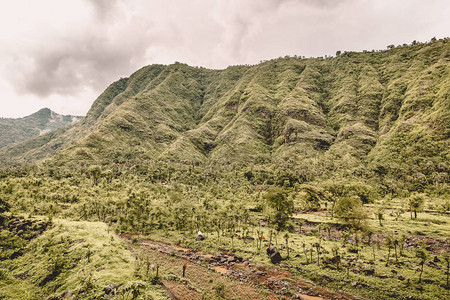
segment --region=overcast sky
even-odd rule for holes
[[[126,77],[143,66],[155,63],[169,64],[178,61],[191,65],[212,68],[224,68],[229,65],[242,64],[254,64],[262,60],[288,55],[317,56],[334,55],[336,51],[385,49],[387,45],[409,43],[414,40],[426,42],[433,37],[441,38],[450,36],[450,1],[444,0],[137,0],[0,0],[0,117],[21,117],[32,113],[43,107],[48,107],[60,114],[85,115],[94,100],[109,84],[121,77]]]

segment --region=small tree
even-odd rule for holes
[[[333,255],[336,261],[336,265],[339,270],[340,268],[340,259],[341,261],[340,252],[340,247],[338,245],[334,245],[336,246],[333,246],[331,250],[332,250]]]
[[[290,254],[289,247],[289,234],[286,232],[284,236],[286,242],[287,252],[287,257],[288,259]]]
[[[398,221],[399,217],[404,213],[404,210],[401,208],[398,209],[394,212],[395,216],[395,221]]]
[[[351,226],[355,229],[359,230],[363,230],[367,227],[365,222],[368,217],[363,207],[362,202],[358,197],[354,196],[355,197],[343,197],[339,199],[336,203],[334,210],[335,212],[335,216],[342,219]]]
[[[303,219],[299,219],[297,222],[297,223],[299,227],[299,232],[300,234],[303,232],[301,231],[303,226],[305,222]]]
[[[388,254],[386,262],[386,266],[390,265],[389,264],[390,255],[391,249],[393,245],[393,238],[390,236],[386,236],[386,243],[385,241],[387,248],[388,246]]]
[[[412,210],[414,213],[414,217],[416,220],[417,216],[417,212],[422,210],[425,202],[425,196],[424,194],[420,194],[416,193],[412,195],[411,195],[409,199],[410,210],[411,214],[411,220],[412,218]]]
[[[399,239],[396,237],[394,237],[392,242],[394,247],[395,256],[396,262],[397,265],[398,263],[397,248],[399,245]]]
[[[306,263],[309,264],[308,253],[308,251],[306,247],[306,243],[304,242],[302,242],[302,245],[306,260]]]
[[[286,191],[279,187],[274,187],[269,189],[264,198],[269,209],[268,212],[272,225],[274,225],[277,231],[286,230],[292,230],[292,224],[290,224],[290,219],[294,210],[294,203],[292,199],[288,197]]]
[[[93,179],[93,181],[94,185],[98,185],[98,182],[100,178],[101,172],[101,170],[100,166],[96,165],[91,165],[93,166],[90,166],[87,172],[88,176]]]
[[[450,287],[449,284],[449,279],[450,263],[450,255],[449,253],[445,253],[443,258],[446,264],[446,287],[448,288]]]
[[[420,249],[416,251],[416,257],[420,259],[421,271],[420,269],[419,282],[418,280],[419,284],[422,280],[422,277],[424,266],[426,260],[428,255],[426,250],[424,249]]]
[[[317,242],[312,245],[312,246],[316,248],[317,256],[317,263],[319,266],[320,262],[320,249],[321,247],[320,242]]]
[[[380,207],[377,211],[376,216],[377,214],[377,219],[378,219],[380,227],[382,227],[383,226],[382,221],[384,218],[384,208]]]

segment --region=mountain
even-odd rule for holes
[[[24,163],[51,157],[48,164],[61,166],[95,164],[103,165],[125,163],[132,165],[167,163],[181,163],[227,169],[269,170],[288,173],[304,181],[321,178],[378,178],[387,191],[405,187],[421,191],[426,186],[448,183],[450,179],[450,43],[448,38],[430,43],[400,46],[384,51],[345,52],[337,57],[304,59],[295,57],[280,58],[249,66],[232,66],[222,70],[213,70],[176,63],[172,65],[151,65],[113,83],[95,101],[86,117],[76,124],[41,136],[4,151],[0,155],[0,160]]]
[[[2,148],[28,140],[32,138],[63,127],[70,124],[74,124],[83,118],[80,116],[60,115],[47,108],[44,108],[33,114],[22,118],[0,118],[0,149]]]

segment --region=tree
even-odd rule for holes
[[[354,197],[343,197],[339,199],[336,203],[334,210],[335,216],[342,219],[349,224],[355,229],[360,230],[366,229],[366,226],[365,222],[368,217],[366,212],[363,207],[362,202],[358,197],[352,196]]]
[[[286,232],[284,236],[286,242],[287,252],[287,258],[289,258],[290,251],[289,250],[289,234]]]
[[[100,166],[96,165],[91,165],[93,166],[90,166],[87,172],[89,177],[93,179],[94,185],[97,185],[101,174],[101,170]]]
[[[411,220],[412,218],[412,211],[414,211],[414,217],[416,220],[417,216],[417,212],[422,210],[425,202],[425,196],[426,195],[422,194],[415,193],[410,196],[409,201],[411,216]]]
[[[445,253],[443,258],[446,263],[446,287],[448,288],[450,287],[449,284],[449,278],[450,262],[450,255],[449,253]]]
[[[277,187],[271,187],[267,192],[264,197],[267,207],[269,208],[268,213],[270,220],[271,224],[274,225],[277,231],[285,230],[289,230],[292,228],[292,224],[290,224],[290,219],[294,210],[294,205],[293,200],[287,197],[287,192],[283,188]]]
[[[379,220],[379,224],[381,228],[383,226],[382,221],[384,218],[383,213],[384,215],[384,207],[380,207],[377,211],[376,215],[378,220]]]
[[[313,185],[303,184],[302,186],[301,184],[301,189],[304,193],[304,207],[311,210],[315,210],[320,209],[320,206],[321,202],[326,202],[328,201],[333,202],[334,200],[326,191],[319,187]]]
[[[342,55],[340,54],[343,53],[339,50],[337,51],[336,52],[336,56]]]
[[[396,262],[397,265],[398,263],[397,247],[399,246],[399,239],[396,237],[394,237],[392,242],[394,247],[395,256]]]
[[[386,245],[388,248],[388,254],[386,262],[386,266],[390,265],[389,264],[390,254],[393,244],[393,239],[390,235],[386,236],[386,242],[385,240]]]
[[[421,270],[420,271],[419,280],[418,282],[420,283],[422,279],[423,270],[425,262],[428,256],[427,251],[424,249],[420,249],[416,251],[416,257],[420,259]]]

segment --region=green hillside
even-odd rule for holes
[[[0,156],[4,162],[30,162],[54,155],[49,165],[70,165],[123,163],[152,165],[156,162],[172,162],[227,169],[234,168],[250,168],[287,171],[303,181],[320,178],[378,178],[386,191],[404,188],[421,191],[427,186],[444,184],[449,182],[450,90],[450,43],[445,39],[430,43],[399,47],[384,51],[346,52],[334,58],[317,58],[305,59],[290,57],[276,59],[252,66],[233,66],[221,71],[192,67],[179,63],[167,66],[153,65],[142,68],[128,78],[120,79],[105,90],[94,103],[86,118],[72,127],[44,135],[3,152]]]
[[[14,118],[0,118],[0,149],[9,146],[23,142],[32,138],[78,122],[82,117],[78,116],[64,115],[60,115],[47,108],[44,108],[35,113],[25,117],[13,119]]]

